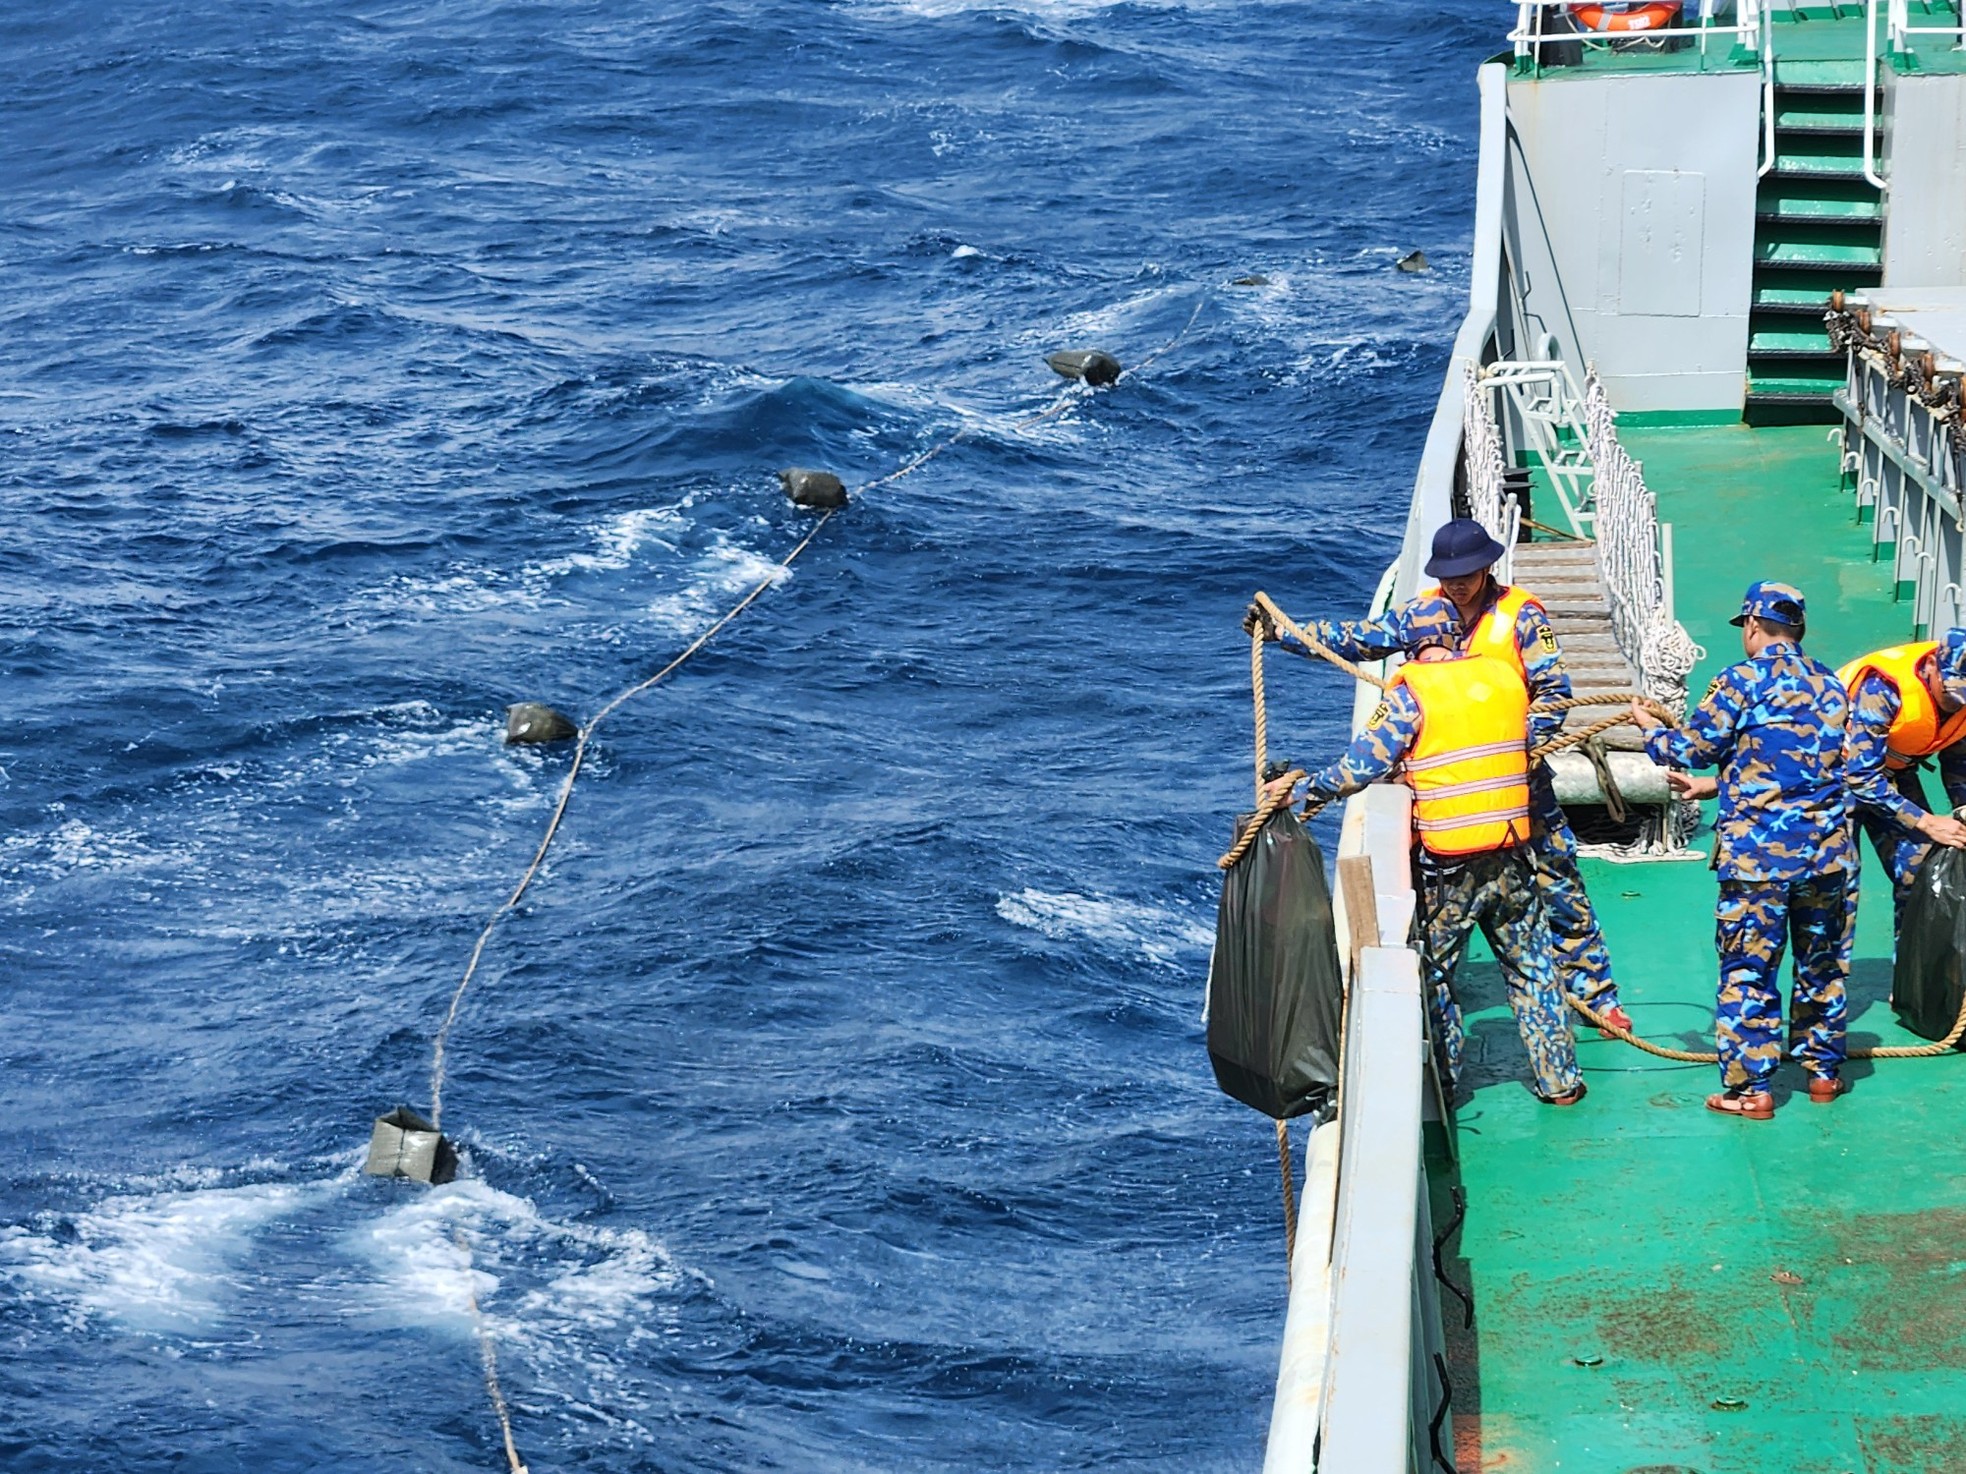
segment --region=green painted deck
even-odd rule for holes
[[[1655,1059],[1614,1040],[1579,1039],[1590,1097],[1568,1112],[1539,1106],[1522,1085],[1526,1065],[1491,962],[1463,970],[1470,1011],[1469,1085],[1455,1131],[1469,1213],[1442,1263],[1477,1302],[1474,1330],[1458,1333],[1458,1304],[1447,1295],[1459,1469],[1531,1474],[1906,1474],[1966,1470],[1966,1059],[1852,1062],[1853,1093],[1831,1107],[1811,1106],[1787,1066],[1772,1123],[1729,1120],[1701,1108],[1717,1071]],[[1731,619],[1747,581],[1772,576],[1799,584],[1811,603],[1810,649],[1832,664],[1909,634],[1910,608],[1893,602],[1888,566],[1874,563],[1822,427],[1623,428],[1675,533],[1678,615],[1706,651],[1693,691],[1740,654]],[[1589,863],[1585,866],[1627,1002],[1643,1034],[1693,1048],[1711,1048],[1713,875],[1700,863]],[[1889,1008],[1889,887],[1868,855],[1852,995],[1852,1044],[1919,1042],[1897,1027]],[[1454,1168],[1432,1155],[1435,1223],[1448,1222]]]

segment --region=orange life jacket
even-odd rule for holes
[[[1453,857],[1500,850],[1529,838],[1528,690],[1520,673],[1503,660],[1488,654],[1470,654],[1446,661],[1406,663],[1393,683],[1407,685],[1421,709],[1421,732],[1404,765],[1415,794],[1413,823],[1425,848],[1436,855]]]
[[[1467,634],[1463,648],[1475,653],[1490,655],[1506,661],[1526,680],[1526,667],[1516,637],[1516,627],[1521,611],[1526,607],[1533,607],[1539,615],[1545,614],[1543,606],[1535,596],[1518,587],[1502,585],[1496,601]],[[1445,600],[1447,596],[1441,588],[1436,587],[1426,596]]]
[[[1936,651],[1938,642],[1930,641],[1894,646],[1856,659],[1837,672],[1853,699],[1863,674],[1874,671],[1896,687],[1901,707],[1886,736],[1886,766],[1894,771],[1904,769],[1966,737],[1966,707],[1943,718],[1925,682],[1919,677],[1917,667],[1923,659]]]

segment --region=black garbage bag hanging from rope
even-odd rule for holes
[[[1306,1114],[1326,1104],[1338,1081],[1342,987],[1331,894],[1321,850],[1287,805],[1272,813],[1252,845],[1225,873],[1209,979],[1206,1018],[1207,1047],[1218,1084],[1226,1094],[1280,1121]]]
[[[1916,875],[1903,912],[1893,980],[1893,1007],[1905,1028],[1928,1040],[1943,1040],[1953,1031],[1966,999],[1966,851],[1936,845]]]

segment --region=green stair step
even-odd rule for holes
[[[1844,383],[1843,373],[1827,373],[1820,377],[1789,374],[1777,377],[1750,376],[1747,393],[1752,397],[1783,396],[1803,396],[1825,398]]]
[[[1829,153],[1778,153],[1776,167],[1779,173],[1791,176],[1817,175],[1834,178],[1863,179],[1861,154],[1844,155]]]
[[[1839,135],[1849,134],[1861,138],[1863,130],[1863,113],[1860,105],[1850,110],[1831,110],[1819,105],[1783,107],[1778,103],[1776,114],[1777,133],[1827,133]],[[1873,128],[1879,127],[1879,120],[1873,118]]]
[[[1803,196],[1786,196],[1761,201],[1757,210],[1758,218],[1767,221],[1788,221],[1873,226],[1881,224],[1884,209],[1877,199],[1822,198]]]
[[[1855,37],[1856,55],[1853,59],[1783,59],[1784,45],[1791,37],[1786,30],[1777,33],[1775,76],[1779,106],[1781,90],[1787,87],[1806,89],[1850,89],[1861,95],[1864,81],[1863,39],[1860,27]]]
[[[1866,244],[1832,245],[1820,242],[1797,242],[1777,241],[1758,246],[1755,259],[1759,263],[1795,267],[1816,267],[1828,269],[1846,266],[1875,267],[1881,265],[1881,250],[1879,246]]]
[[[1827,354],[1833,352],[1825,330],[1808,331],[1785,328],[1752,331],[1749,342],[1749,353]]]
[[[1754,307],[1775,308],[1806,308],[1817,311],[1828,310],[1829,292],[1806,287],[1758,286],[1753,291],[1752,303]]]

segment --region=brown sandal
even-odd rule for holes
[[[1830,1104],[1850,1089],[1849,1083],[1836,1076],[1812,1076],[1809,1082],[1808,1093],[1810,1101],[1817,1104]]]
[[[1772,1095],[1765,1091],[1738,1091],[1730,1089],[1707,1097],[1705,1103],[1708,1110],[1752,1120],[1770,1120],[1776,1112]]]
[[[1557,1107],[1566,1107],[1573,1106],[1583,1099],[1587,1092],[1587,1085],[1581,1081],[1573,1089],[1551,1097],[1542,1097],[1545,1104]]]

